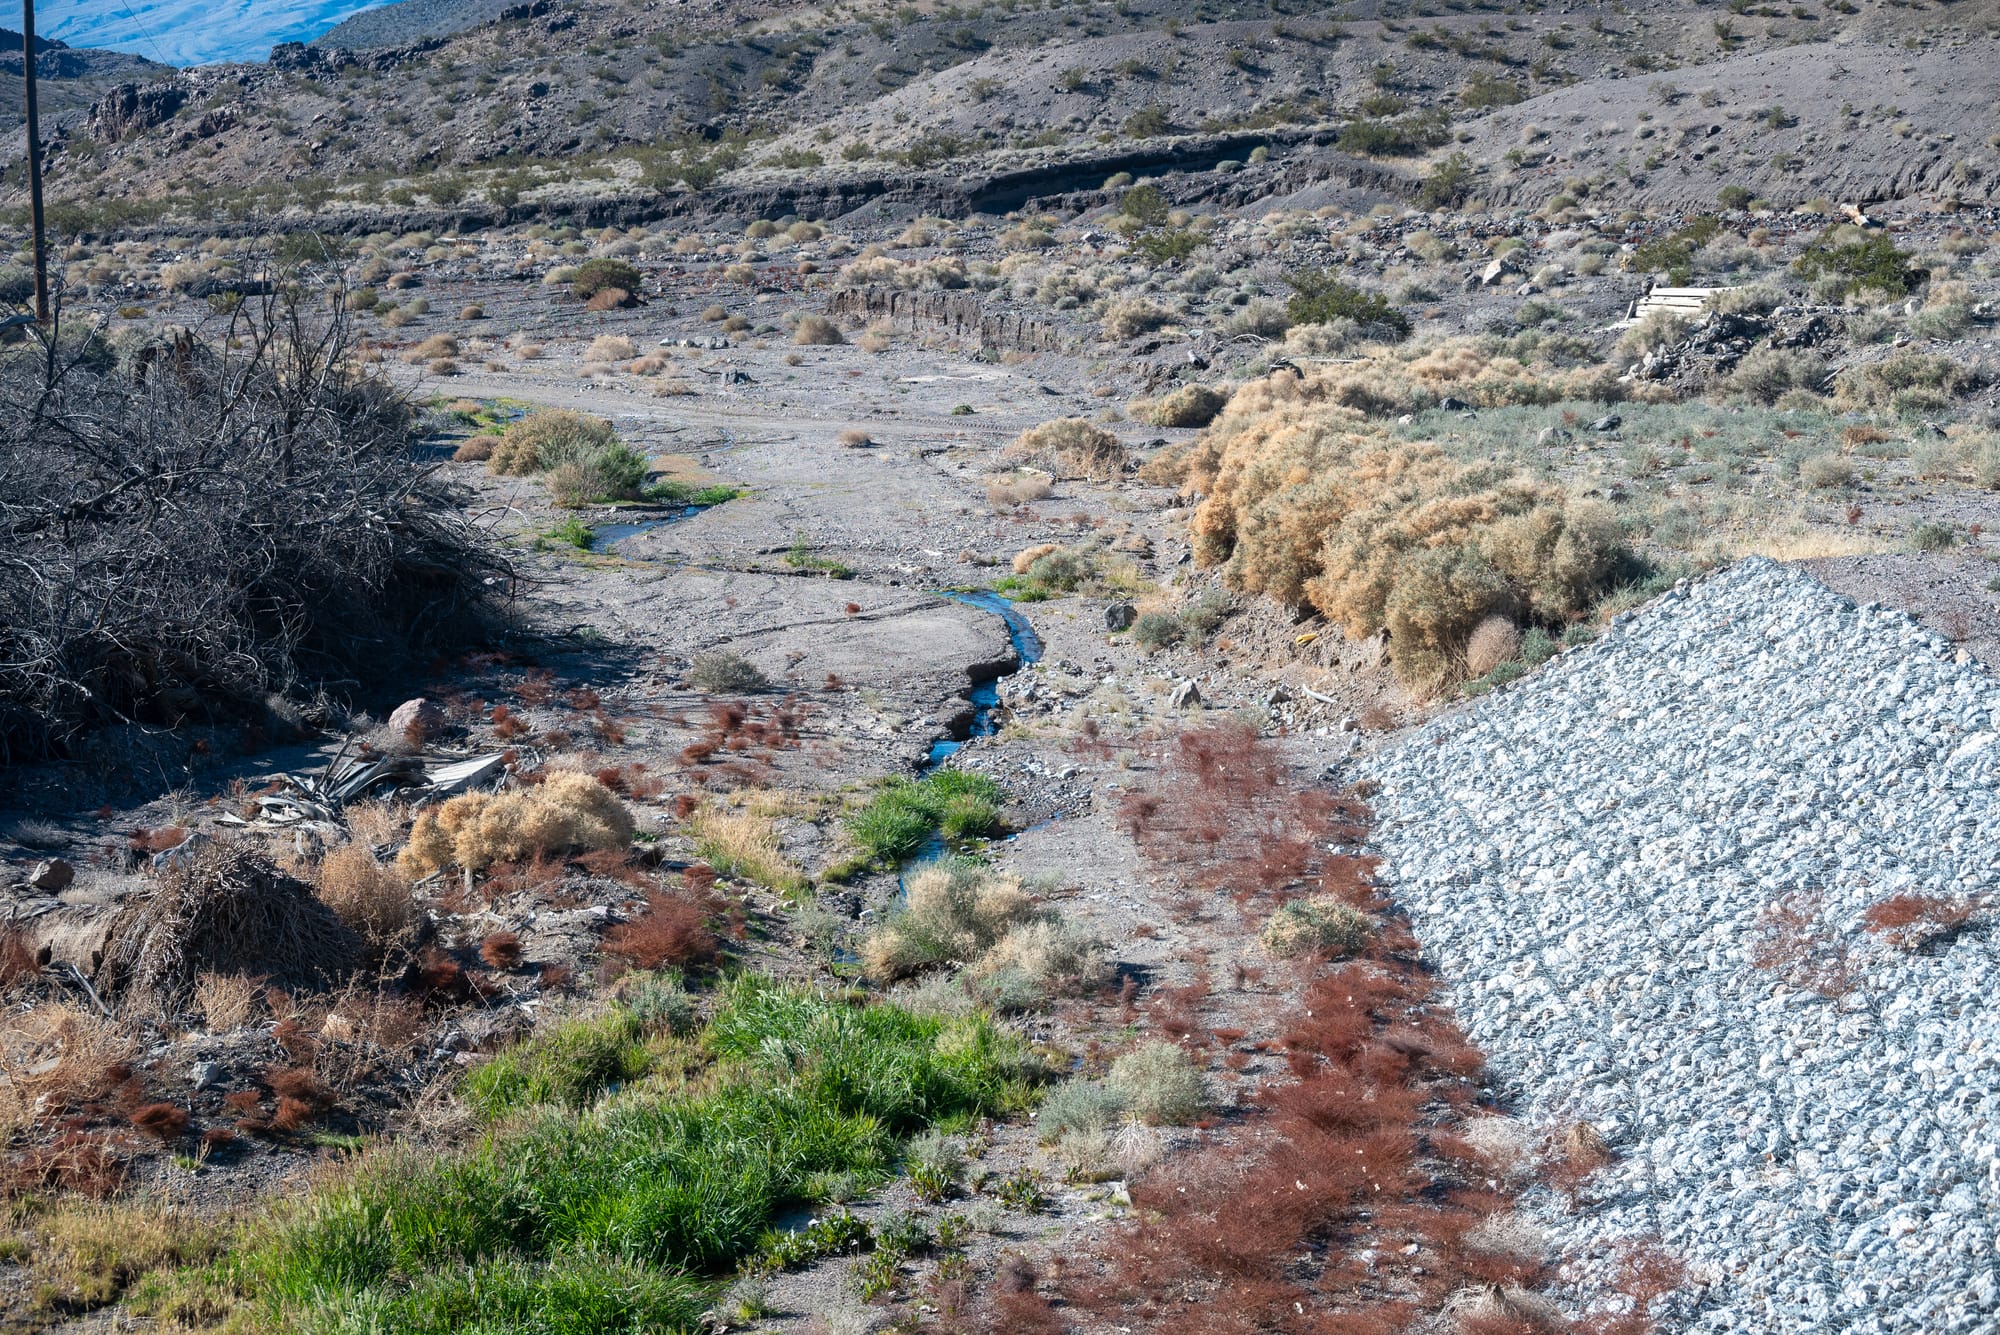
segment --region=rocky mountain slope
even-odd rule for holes
[[[1991,21],[1962,6],[1871,3],[1725,14],[1682,0],[1662,0],[1591,18],[1532,5],[1445,9],[1368,3],[1331,15],[1170,0],[1064,8],[754,4],[695,11],[616,3],[455,4],[423,0],[360,14],[309,47],[282,47],[270,63],[182,71],[91,115],[75,104],[53,117],[52,191],[104,220],[347,207],[433,209],[626,195],[670,212],[732,210],[772,184],[835,209],[892,196],[918,208],[970,210],[983,201],[926,188],[926,171],[950,180],[1044,168],[1124,150],[1188,174],[1244,168],[1236,196],[1281,195],[1366,158],[1412,196],[1444,166],[1440,198],[1516,209],[1613,193],[1624,207],[1709,207],[1724,188],[1786,207],[1820,196],[1862,202],[1917,194],[1983,202],[1992,187]],[[1177,148],[1187,136],[1225,133],[1262,137],[1215,153]],[[1259,142],[1283,162],[1248,161]]]

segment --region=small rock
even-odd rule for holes
[[[444,728],[445,716],[442,707],[427,698],[416,698],[399,705],[390,715],[387,726],[390,731],[415,743],[421,743],[437,735]]]
[[[1447,411],[1462,411],[1470,409],[1473,405],[1468,402],[1451,395],[1447,395],[1439,401],[1438,408]]]
[[[1595,432],[1608,432],[1617,430],[1622,424],[1622,416],[1613,412],[1590,423],[1590,429]]]
[[[1105,611],[1105,624],[1108,631],[1117,632],[1129,629],[1136,619],[1136,610],[1133,604],[1125,602],[1111,604]]]
[[[156,868],[185,865],[190,862],[196,853],[212,841],[204,832],[196,831],[191,833],[178,845],[152,856],[151,865]]]
[[[50,893],[58,892],[66,888],[75,880],[75,870],[69,863],[60,859],[48,859],[37,863],[30,875],[28,884],[34,889]]]
[[[1168,698],[1168,703],[1171,708],[1179,710],[1202,703],[1202,695],[1196,682],[1192,679],[1182,679],[1173,689]]]
[[[218,1063],[211,1061],[203,1061],[195,1064],[190,1073],[190,1077],[194,1090],[198,1092],[219,1084],[224,1076],[224,1070]]]
[[[1536,437],[1536,445],[1546,447],[1567,442],[1573,438],[1571,432],[1559,426],[1551,426],[1543,429]]]

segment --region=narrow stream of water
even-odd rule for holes
[[[1002,617],[1018,660],[1017,671],[1038,661],[1045,650],[1042,642],[1027,618],[1004,595],[988,590],[962,592],[941,590],[942,596]],[[996,730],[993,715],[1000,701],[997,676],[972,687],[969,697],[974,713],[966,740],[943,739],[933,742],[924,769],[928,771],[959,750],[969,738],[993,735]]]

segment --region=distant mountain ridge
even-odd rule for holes
[[[394,0],[351,15],[308,44],[321,48],[336,47],[356,50],[407,45],[430,38],[450,36],[496,19],[506,10],[520,5],[524,0]]]

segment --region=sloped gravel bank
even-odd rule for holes
[[[2000,681],[1951,660],[1951,647],[1895,611],[1857,606],[1799,573],[1759,558],[1678,590],[1518,685],[1437,723],[1400,748],[1358,762],[1379,783],[1377,840],[1385,879],[1451,983],[1451,998],[1520,1116],[1542,1124],[1588,1119],[1618,1154],[1573,1210],[1547,1191],[1533,1198],[1579,1296],[1612,1239],[1652,1235],[1687,1262],[1696,1283],[1671,1329],[1740,1332],[1944,1332],[2000,1329],[1994,1226],[2000,1214],[2000,977],[1994,939],[1981,924],[1924,954],[1894,951],[1861,928],[1860,911],[1891,894],[1982,895],[2000,874]],[[1853,989],[1828,998],[1750,962],[1768,905],[1802,890],[1823,893],[1822,949],[1847,952]]]

